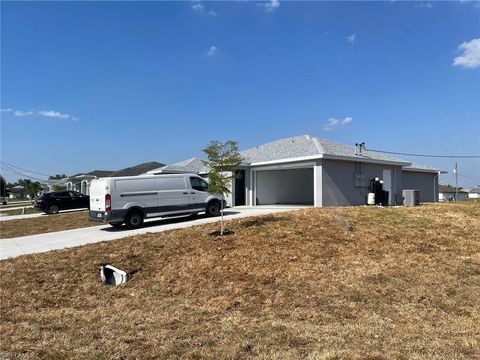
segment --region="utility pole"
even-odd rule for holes
[[[454,171],[456,180],[455,195],[455,201],[457,201],[458,197],[458,164],[456,161],[455,166],[455,167]]]

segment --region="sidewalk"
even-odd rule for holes
[[[45,216],[57,216],[55,215],[49,215],[42,212],[38,212],[40,213],[31,214],[19,215],[14,215],[8,216],[10,215],[4,215],[0,213],[0,221],[16,220],[33,218]],[[85,211],[87,210],[64,210],[66,211],[62,211],[58,214],[63,214],[75,212]]]

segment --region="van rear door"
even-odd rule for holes
[[[93,179],[90,185],[90,211],[100,211],[105,212],[105,196],[107,192],[107,179]]]

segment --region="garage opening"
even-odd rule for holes
[[[256,172],[256,205],[314,205],[314,185],[313,168],[300,168],[296,169],[290,169],[259,171]]]

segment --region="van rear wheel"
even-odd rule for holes
[[[144,221],[143,214],[138,211],[131,211],[127,216],[125,220],[125,224],[128,229],[135,229],[140,228],[143,224]]]
[[[220,203],[219,203],[215,201],[208,204],[208,205],[206,209],[206,215],[209,217],[215,217],[220,215],[220,211],[221,211],[220,207]]]

